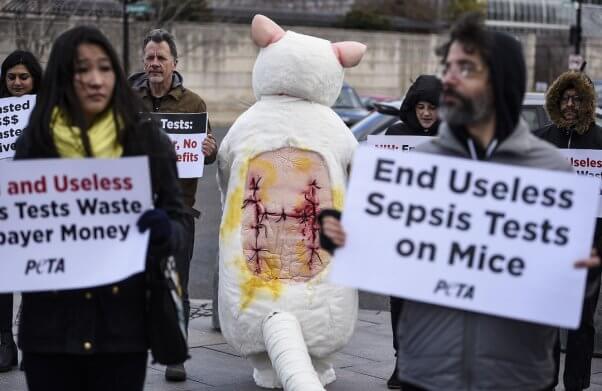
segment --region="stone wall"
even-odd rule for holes
[[[227,125],[255,101],[251,87],[251,74],[258,51],[249,38],[249,26],[226,24],[211,24],[202,26],[182,25],[173,28],[181,52],[180,71],[184,74],[187,85],[200,93],[207,101],[214,123]],[[397,97],[402,95],[418,75],[425,73],[435,73],[438,60],[434,52],[436,47],[441,43],[443,38],[436,35],[414,34],[391,32],[371,32],[325,28],[297,27],[288,28],[297,32],[322,37],[333,42],[351,40],[362,42],[368,46],[368,50],[363,60],[357,67],[346,70],[346,80],[362,95],[383,95]],[[533,34],[518,37],[523,42],[529,72],[528,83],[530,89],[533,84],[533,71],[535,60],[535,46],[536,40]]]
[[[189,23],[177,25],[171,29],[176,38],[180,55],[178,70],[183,74],[186,86],[200,94],[207,101],[211,122],[217,126],[228,126],[247,108],[255,102],[251,86],[251,74],[258,51],[249,38],[249,25],[214,23],[200,25]],[[355,40],[367,44],[368,50],[360,65],[346,71],[346,80],[362,95],[383,95],[397,97],[402,95],[417,76],[424,73],[435,73],[437,65],[437,58],[434,53],[435,48],[441,43],[443,38],[436,35],[414,34],[394,32],[375,32],[294,26],[291,30],[324,38],[333,41]],[[47,36],[54,37],[67,28],[76,24],[86,23],[98,25],[109,37],[120,53],[122,48],[122,27],[120,21],[70,20],[69,22],[55,23]],[[141,43],[148,26],[140,22],[132,25],[130,29],[130,71],[141,70]],[[0,57],[4,56],[14,48],[14,28],[12,19],[3,19],[0,24],[0,34],[7,39],[0,40]],[[532,89],[536,39],[533,34],[518,37],[523,42],[529,71],[528,89]],[[602,59],[597,66],[602,69]]]
[[[256,101],[251,88],[251,74],[258,51],[249,38],[249,26],[225,24],[210,24],[201,26],[187,25],[176,26],[172,31],[176,37],[180,54],[179,70],[184,76],[186,85],[201,94],[207,102],[212,120],[216,124],[226,125],[231,123],[239,114]],[[433,52],[437,42],[437,37],[433,35],[401,34],[397,33],[372,33],[335,29],[298,27],[291,27],[293,31],[318,36],[332,41],[355,40],[368,44],[368,52],[359,66],[346,71],[346,79],[361,94],[400,96],[409,86],[412,80],[422,73],[435,71],[436,64]]]
[[[586,70],[590,77],[594,80],[598,80],[602,79],[602,38],[590,38],[585,41],[584,49],[582,54],[587,62]]]

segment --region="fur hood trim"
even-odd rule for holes
[[[556,79],[547,92],[546,97],[545,108],[553,123],[560,128],[565,129],[573,129],[580,134],[584,134],[595,120],[596,96],[595,89],[589,77],[582,72],[576,71],[567,71],[562,74]],[[560,102],[563,92],[569,88],[575,88],[578,95],[582,97],[582,102],[577,114],[577,124],[572,124],[566,121],[562,116],[560,110]]]

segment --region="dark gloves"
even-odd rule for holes
[[[332,255],[338,246],[331,241],[328,237],[323,234],[323,218],[330,216],[335,218],[340,221],[341,217],[341,212],[337,210],[333,209],[322,209],[318,216],[318,221],[320,228],[320,236],[319,234],[320,244],[321,248],[328,252],[328,253]]]
[[[145,230],[150,229],[150,240],[152,244],[160,245],[165,243],[172,236],[172,229],[170,220],[167,214],[163,209],[156,208],[154,209],[150,209],[144,212],[140,217],[137,223],[138,228],[141,233],[147,231]]]

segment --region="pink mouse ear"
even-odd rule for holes
[[[332,44],[333,49],[342,66],[347,68],[355,66],[359,63],[365,52],[367,48],[364,44],[358,42],[350,41],[345,41],[343,42],[337,42]]]
[[[259,14],[254,16],[252,21],[251,32],[251,37],[253,41],[258,47],[263,48],[267,47],[267,46],[280,40],[285,35],[285,31],[273,21],[267,17]]]

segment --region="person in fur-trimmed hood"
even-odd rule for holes
[[[552,124],[536,131],[537,135],[563,148],[589,148],[594,147],[599,148],[602,144],[602,133],[595,123],[596,94],[593,84],[585,73],[577,71],[567,71],[559,76],[554,82],[546,94],[545,108],[550,117]]]
[[[567,71],[560,75],[554,82],[547,93],[545,107],[553,123],[535,131],[536,135],[560,148],[571,149],[602,149],[602,128],[595,123],[596,92],[592,83],[586,73],[575,71]],[[567,391],[587,389],[590,384],[591,361],[593,353],[595,331],[594,322],[594,314],[596,310],[600,285],[600,268],[589,269],[580,327],[576,330],[569,330],[567,341],[567,351],[563,381]],[[596,222],[594,245],[599,254],[602,248],[602,219],[598,218]],[[560,363],[560,350],[558,342],[555,351],[556,366],[558,371]],[[556,374],[555,386],[558,382],[558,374]]]

